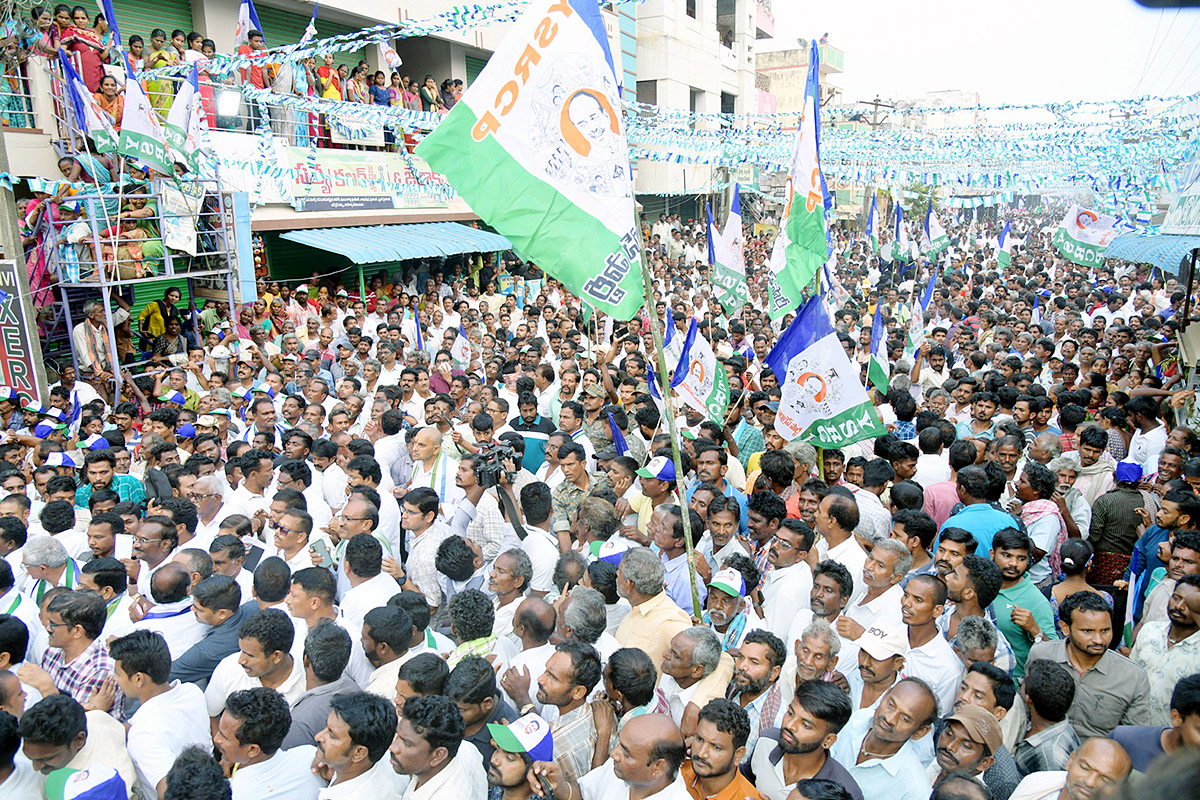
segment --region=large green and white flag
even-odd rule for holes
[[[709,262],[712,267],[711,280],[715,295],[729,313],[740,312],[749,299],[744,260],[742,222],[740,210],[740,185],[735,183],[732,204],[724,230],[719,233],[713,223],[711,208],[708,209]]]
[[[907,261],[911,260],[910,251],[910,245],[903,219],[903,210],[898,200],[895,204],[896,212],[896,217],[894,235],[891,250],[892,259]]]
[[[1004,227],[998,238],[998,245],[997,260],[1000,271],[1007,269],[1011,264],[1011,249],[1010,228],[1010,221],[1006,220]]]
[[[868,438],[883,436],[886,430],[859,377],[859,369],[847,355],[825,310],[823,298],[819,296],[809,298],[765,360],[783,387],[774,429],[788,441],[799,439],[821,448],[837,448]]]
[[[890,364],[888,356],[887,338],[886,331],[882,319],[882,311],[883,303],[877,303],[871,334],[871,354],[869,359],[867,376],[869,381],[880,393],[884,394],[888,393],[890,382]]]
[[[716,424],[724,426],[724,415],[728,405],[730,393],[728,378],[723,365],[718,362],[709,342],[699,334],[697,320],[693,318],[671,381],[671,388],[676,389],[687,404],[699,411]]]
[[[803,114],[795,142],[789,174],[785,209],[769,261],[769,315],[773,322],[794,311],[802,303],[804,291],[809,288],[817,272],[829,257],[825,211],[825,188],[819,165],[819,104],[817,97],[819,82],[818,63],[819,59],[818,46],[814,39],[810,51],[808,80]]]
[[[927,258],[934,260],[935,256],[950,245],[950,238],[934,213],[931,200],[928,208],[921,239],[920,248],[922,254]]]
[[[1098,266],[1103,263],[1105,251],[1114,239],[1121,234],[1136,230],[1134,227],[1112,216],[1098,213],[1073,205],[1061,221],[1053,241],[1054,245],[1062,255],[1075,263],[1085,266]]]
[[[190,73],[180,86],[169,109],[164,130],[168,144],[184,161],[190,170],[195,171],[198,166],[198,158],[202,143],[204,117],[198,83],[198,68],[193,64]]]
[[[537,0],[527,7],[466,93],[415,152],[445,177],[477,215],[512,242],[516,251],[562,282],[583,300],[623,321],[633,317],[644,302],[639,235],[636,226],[633,189],[617,79],[604,25],[595,0]]]
[[[136,77],[127,67],[127,78],[125,84],[125,102],[117,151],[131,157],[165,175],[174,175],[173,162],[169,154],[162,124]]]

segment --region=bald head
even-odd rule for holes
[[[1068,761],[1066,782],[1058,800],[1091,800],[1103,790],[1128,778],[1132,768],[1130,757],[1121,745],[1111,739],[1096,737],[1084,742]]]
[[[554,607],[543,599],[531,597],[520,602],[514,616],[514,630],[519,629],[519,635],[522,640],[523,644],[536,646],[547,643],[554,632],[556,623],[556,613]]]
[[[614,763],[614,773],[631,786],[646,787],[657,791],[673,782],[686,753],[683,737],[678,727],[671,717],[663,714],[650,713],[636,717],[626,724],[619,736],[620,745],[629,755],[620,759],[620,765]]]
[[[188,596],[191,583],[191,577],[189,571],[181,564],[174,562],[168,562],[160,567],[154,574],[151,580],[151,595],[157,605],[181,601]]]

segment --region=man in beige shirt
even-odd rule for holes
[[[639,547],[627,551],[622,558],[617,575],[617,593],[631,603],[631,610],[617,629],[615,637],[621,646],[642,649],[658,668],[673,637],[679,632],[692,626],[690,616],[677,606],[664,591],[665,570],[662,561],[650,549]]]

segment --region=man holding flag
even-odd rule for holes
[[[1011,263],[1011,241],[1009,237],[1011,221],[1006,220],[1004,227],[998,238],[997,262],[1000,271],[1002,272],[1010,267]]]

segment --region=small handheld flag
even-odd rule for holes
[[[263,29],[252,0],[241,0],[238,13],[238,21],[234,36],[234,44],[239,45],[248,42],[250,30],[255,30],[262,33]]]
[[[614,447],[620,456],[628,455],[629,449],[623,434],[616,423],[612,412],[608,412],[607,414],[610,431]]]

